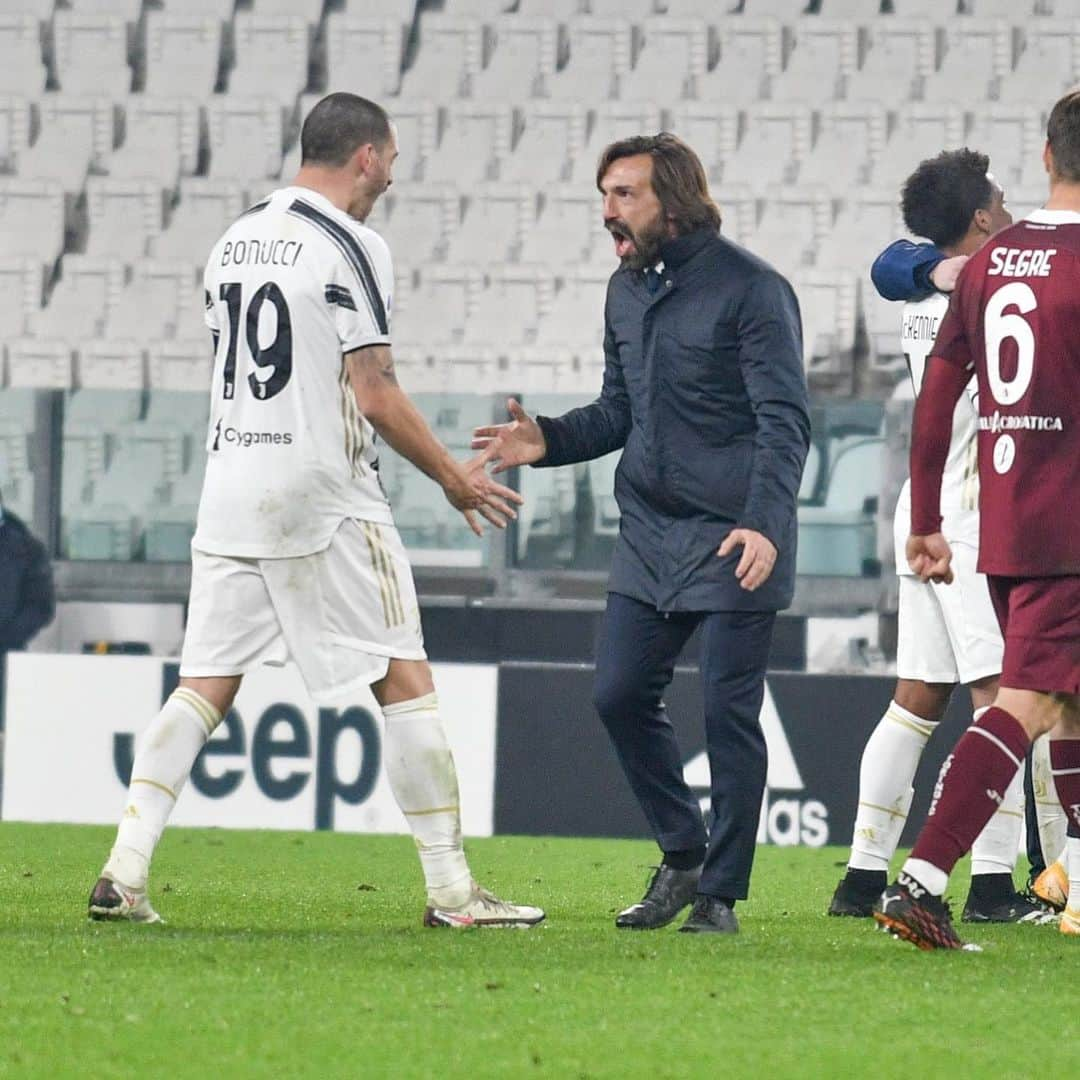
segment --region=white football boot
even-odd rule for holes
[[[545,912],[537,907],[515,904],[500,899],[473,880],[470,894],[461,905],[453,907],[440,905],[430,900],[424,914],[423,924],[427,927],[449,927],[459,929],[482,927],[528,928],[541,922],[545,917]]]
[[[146,891],[135,891],[104,876],[96,882],[89,901],[88,910],[89,917],[94,920],[127,921],[146,924],[159,923],[163,921],[151,905]]]

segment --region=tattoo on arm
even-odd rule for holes
[[[353,369],[354,378],[371,390],[383,389],[388,386],[397,387],[398,383],[392,353],[387,346],[377,346],[358,350],[350,355],[350,362]]]

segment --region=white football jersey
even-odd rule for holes
[[[256,204],[231,225],[211,251],[204,274],[206,321],[215,339],[206,471],[193,546],[208,553],[253,558],[295,557],[324,549],[346,517],[392,525],[391,510],[379,480],[375,433],[358,408],[344,365],[343,354],[366,345],[389,344],[393,278],[391,256],[383,239],[311,189],[288,186]]]
[[[977,547],[979,538],[977,446],[977,386],[974,377],[957,403],[953,418],[952,435],[943,475],[941,494],[942,532],[948,540],[965,542]],[[913,393],[917,398],[938,331],[948,309],[949,299],[939,292],[921,301],[905,303],[903,311],[900,343],[909,368]],[[910,478],[901,489],[894,519],[894,538],[898,574],[911,574],[904,555],[907,537],[910,533]]]

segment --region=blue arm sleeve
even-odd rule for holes
[[[935,245],[928,243],[918,244],[902,239],[891,243],[877,258],[872,266],[870,274],[872,282],[880,295],[889,301],[904,301],[923,298],[936,291],[929,277],[934,267],[946,257]]]

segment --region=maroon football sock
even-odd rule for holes
[[[925,861],[948,874],[967,851],[1000,804],[1002,797],[1022,763],[1030,744],[1027,734],[1017,720],[1005,710],[995,706],[989,709],[966,731],[942,766],[927,820],[917,839],[911,858]]]
[[[1080,737],[1070,739],[1054,739],[1050,741],[1050,752],[1051,770],[1057,794],[1066,815],[1069,837],[1080,837]]]

